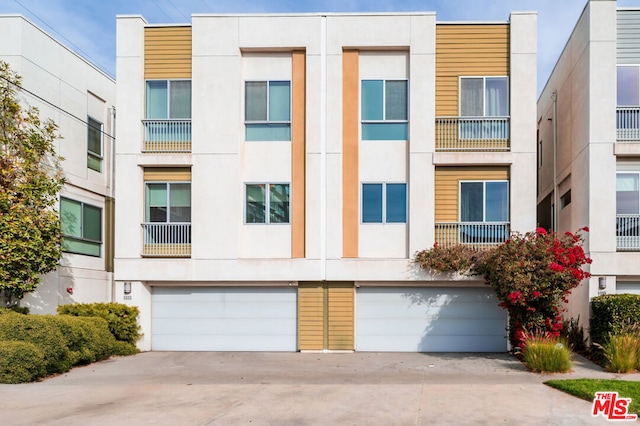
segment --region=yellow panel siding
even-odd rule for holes
[[[325,301],[324,288],[321,282],[313,283],[299,283],[298,290],[298,350],[321,350],[325,348]]]
[[[359,197],[359,173],[358,169],[359,141],[359,52],[355,50],[343,50],[343,56],[342,121],[342,177],[342,257],[347,258],[358,258]]]
[[[328,292],[328,349],[333,350],[354,350],[354,287],[353,283],[329,283]]]
[[[436,116],[459,116],[458,96],[460,76],[509,76],[509,24],[437,24],[436,29]]]
[[[149,27],[145,28],[145,40],[144,73],[145,79],[162,79],[183,78],[187,79],[191,78],[192,58],[192,30],[191,26],[172,26],[170,27]]]
[[[459,209],[459,182],[465,180],[509,180],[509,168],[496,166],[476,167],[461,167],[437,167],[435,173],[435,222],[457,222]]]
[[[144,169],[144,182],[187,182],[191,181],[191,169],[188,167],[148,167]]]

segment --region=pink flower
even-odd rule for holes
[[[547,235],[547,231],[543,228],[542,227],[538,227],[537,229],[536,227],[536,233],[540,235]]]
[[[535,298],[541,297],[540,296],[540,292],[536,290],[532,292],[532,296]]]

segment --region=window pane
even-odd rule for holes
[[[170,197],[170,222],[191,222],[191,190],[189,183],[169,183]]]
[[[289,184],[270,184],[270,223],[289,223]]]
[[[385,120],[408,120],[407,105],[407,81],[386,81],[385,112]]]
[[[460,220],[463,222],[483,222],[483,182],[462,182],[460,185]]]
[[[146,106],[146,119],[167,119],[167,81],[147,81]]]
[[[509,105],[508,94],[508,79],[504,76],[499,78],[486,78],[485,107],[485,116],[508,116],[509,112],[508,103]]]
[[[386,222],[391,223],[406,223],[406,209],[407,205],[406,194],[406,184],[386,184]]]
[[[362,140],[408,140],[408,127],[407,123],[362,123]]]
[[[460,112],[461,116],[483,116],[483,79],[479,78],[462,78],[460,82]]]
[[[383,80],[363,80],[361,83],[362,94],[361,92],[361,103],[362,101],[361,110],[362,120],[383,120]]]
[[[63,235],[72,236],[82,238],[82,208],[81,203],[64,198],[61,198],[60,203],[60,215]]]
[[[245,82],[245,120],[250,121],[267,121],[267,82]]]
[[[490,222],[503,222],[508,221],[508,182],[486,182],[486,214],[485,221]]]
[[[78,240],[69,237],[65,237],[62,243],[62,247],[63,251],[67,252],[74,253],[99,257],[100,255],[101,243]]]
[[[281,82],[269,82],[269,121],[290,121],[290,82],[286,81]]]
[[[175,119],[180,119],[191,118],[191,81],[189,80],[170,81],[170,112],[169,117]]]
[[[639,176],[635,173],[618,173],[616,181],[616,210],[617,214],[639,214],[639,202],[640,198],[639,189]]]
[[[277,124],[247,124],[245,130],[245,141],[291,141],[291,126],[289,123]]]
[[[101,210],[100,208],[84,204],[83,229],[83,238],[97,241],[101,241]]]
[[[265,223],[265,187],[261,184],[256,185],[246,185],[246,223]]]
[[[98,156],[102,156],[101,137],[102,124],[92,118],[88,118],[88,151],[97,155]]]
[[[90,153],[89,153],[87,157],[87,167],[98,172],[101,172],[101,168],[102,162],[101,158],[97,157]]]
[[[617,106],[636,106],[640,105],[639,92],[639,68],[636,66],[617,66]]]
[[[362,184],[362,223],[382,223],[382,184]]]
[[[167,185],[164,183],[148,183],[146,186],[145,203],[146,207],[145,212],[145,222],[167,222]]]

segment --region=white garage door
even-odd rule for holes
[[[616,284],[616,294],[640,294],[640,282],[617,281]]]
[[[181,351],[296,351],[296,288],[245,288],[195,287],[154,287],[152,294],[152,350]]]
[[[498,306],[498,300],[490,288],[363,288],[357,288],[356,299],[356,350],[361,351],[436,352],[502,352],[507,350],[505,310]]]

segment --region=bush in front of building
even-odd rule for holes
[[[38,348],[35,344],[22,341],[0,341],[0,383],[14,384],[34,381],[46,375],[46,365],[43,351]]]
[[[610,334],[605,344],[600,346],[605,360],[605,367],[607,371],[617,373],[630,373],[635,372],[640,361],[640,331],[637,326],[633,326],[624,330],[617,334]]]
[[[590,334],[592,342],[603,345],[607,342],[609,335],[619,334],[631,324],[640,324],[640,295],[630,294],[607,294],[592,298],[591,303]]]
[[[70,358],[73,366],[87,364],[108,358],[111,354],[116,354],[116,340],[110,332],[106,320],[94,317],[78,317],[67,315],[47,315],[46,319],[52,322],[61,333],[64,339],[64,342],[70,352]]]
[[[103,318],[107,321],[110,331],[118,341],[127,343],[134,346],[141,336],[140,329],[137,320],[139,313],[139,309],[134,306],[130,306],[118,303],[91,303],[89,304],[73,304],[58,306],[57,313],[62,314],[85,317],[99,317]]]
[[[42,352],[45,366],[44,371],[46,375],[62,373],[67,371],[72,367],[72,362],[69,349],[66,344],[66,340],[59,329],[54,323],[44,316],[34,315],[25,315],[11,312],[0,315],[0,341],[14,341],[31,343]]]

